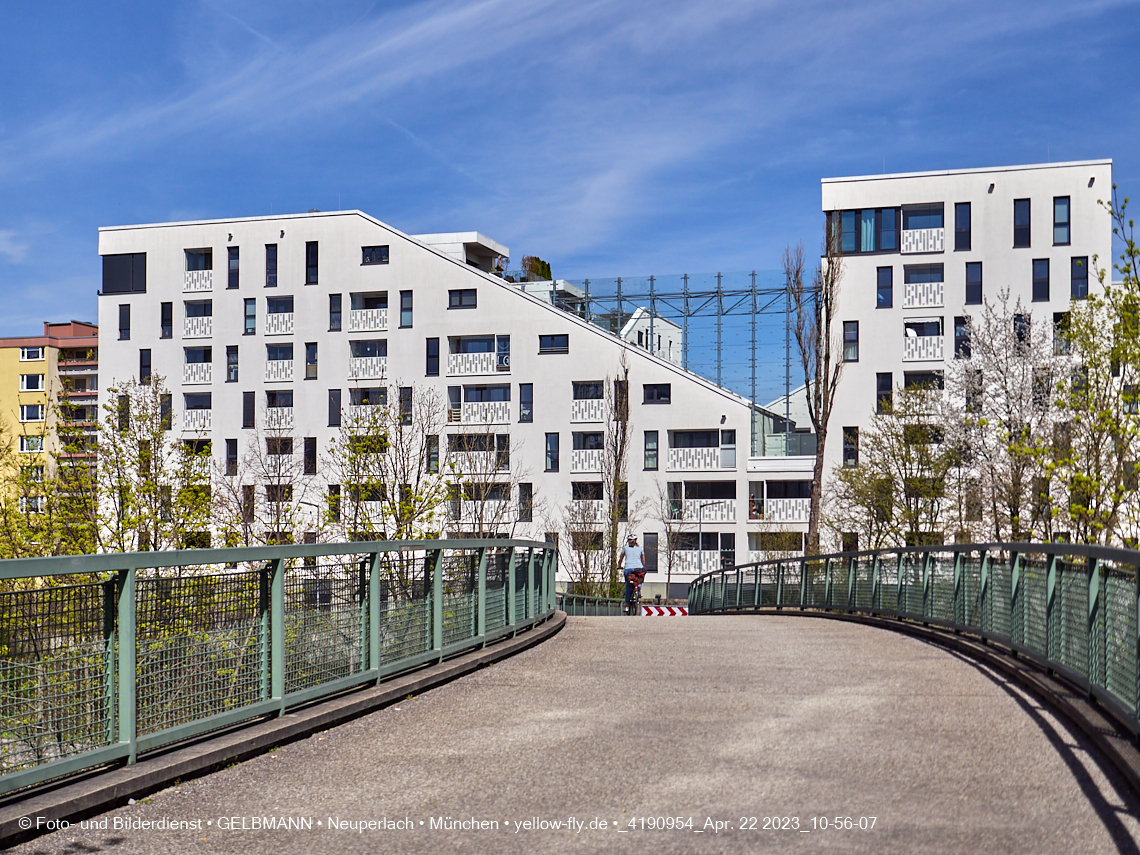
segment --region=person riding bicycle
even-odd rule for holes
[[[629,613],[634,590],[642,584],[645,578],[644,563],[644,550],[638,543],[637,535],[632,533],[627,536],[626,544],[621,551],[621,566],[625,580],[625,586],[624,607],[627,614]]]

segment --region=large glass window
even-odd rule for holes
[[[843,321],[844,359],[845,362],[859,362],[859,328],[858,321]]]
[[[933,204],[909,206],[902,209],[903,231],[944,228],[944,207],[942,203]]]
[[[838,226],[840,247],[842,254],[898,251],[899,208],[883,208],[881,209],[864,209],[828,213],[829,229]]]
[[[440,341],[438,337],[426,338],[426,351],[425,372],[426,376],[438,376],[440,372]]]
[[[1014,248],[1030,247],[1031,243],[1030,216],[1031,211],[1029,199],[1014,200]]]
[[[362,265],[387,264],[389,261],[389,245],[383,245],[381,246],[370,246],[362,247]]]
[[[876,304],[877,308],[889,308],[893,306],[893,267],[879,267],[877,270],[877,285]]]
[[[306,285],[318,284],[318,242],[314,241],[306,242]]]
[[[572,381],[572,396],[574,400],[599,400],[604,398],[604,381]]]
[[[464,309],[477,307],[477,289],[453,289],[449,291],[449,309]]]
[[[228,272],[227,289],[237,289],[239,286],[239,247],[230,247],[227,249],[228,261]]]
[[[212,248],[205,248],[201,249],[185,249],[186,271],[203,271],[212,270]]]
[[[643,403],[648,404],[671,404],[671,384],[644,384],[643,389]]]
[[[352,358],[383,357],[387,357],[387,339],[383,340],[368,340],[350,341],[350,354]]]
[[[341,331],[342,327],[342,294],[329,294],[329,331]]]
[[[1088,295],[1088,257],[1073,257],[1071,260],[1071,295],[1072,299],[1086,299]]]
[[[266,269],[266,278],[265,287],[277,287],[278,272],[277,265],[278,257],[277,252],[278,248],[276,244],[267,244],[265,247]]]
[[[556,334],[554,335],[539,335],[539,353],[568,353],[568,334]]]
[[[1034,259],[1032,263],[1032,301],[1048,301],[1050,297],[1049,259]]]
[[[1053,240],[1054,245],[1070,245],[1070,197],[1054,197],[1054,209]]]
[[[955,251],[967,251],[971,249],[971,203],[955,203]]]
[[[146,293],[146,253],[104,255],[101,294]]]
[[[659,468],[658,453],[659,436],[658,431],[645,431],[644,440],[644,470],[654,471]]]
[[[533,422],[533,384],[527,384],[520,384],[519,388],[520,398],[520,403],[519,422]]]
[[[904,284],[925,283],[936,283],[944,281],[944,264],[930,264],[908,265],[904,266]]]
[[[518,522],[529,522],[533,521],[533,484],[528,482],[519,483],[518,510]]]
[[[965,264],[966,270],[965,299],[965,304],[981,304],[983,301],[983,274],[981,262],[970,262]]]
[[[411,328],[413,324],[413,292],[409,290],[400,291],[400,328]]]
[[[876,412],[881,413],[885,413],[891,411],[893,396],[893,381],[892,372],[876,373]]]
[[[545,470],[549,472],[554,472],[559,471],[559,433],[547,433],[545,436]]]
[[[970,328],[969,318],[964,316],[956,316],[954,322],[954,343],[955,349],[954,354],[956,359],[968,359],[971,355]]]

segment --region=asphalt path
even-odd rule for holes
[[[1115,774],[1102,768],[1083,740],[1039,704],[991,672],[921,640],[859,624],[792,617],[727,616],[700,618],[571,618],[559,636],[501,663],[342,726],[206,777],[174,786],[134,804],[13,848],[14,853],[513,853],[1034,853],[1140,853],[1140,812]]]

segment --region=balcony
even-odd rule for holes
[[[716,447],[705,447],[701,448],[668,448],[667,470],[672,471],[698,471],[721,470],[721,450]]]
[[[603,449],[571,449],[571,473],[601,473],[603,463]]]
[[[571,502],[571,520],[576,524],[595,522],[601,523],[606,518],[607,514],[604,500],[594,499],[576,499]]]
[[[904,342],[903,362],[944,360],[944,336],[906,336]]]
[[[387,364],[387,356],[371,356],[367,357],[349,357],[349,378],[354,379],[381,379],[385,376]]]
[[[903,305],[903,309],[920,308],[935,308],[944,306],[944,282],[926,282],[924,283],[909,283],[905,285]]]
[[[605,418],[605,399],[577,399],[572,401],[570,422],[575,423],[603,422]]]
[[[463,402],[460,408],[449,409],[448,421],[452,423],[471,424],[496,424],[501,425],[510,423],[510,401],[487,401],[485,402]]]
[[[901,253],[906,254],[944,252],[945,228],[929,228],[927,229],[911,229],[902,231]]]
[[[292,334],[294,330],[294,312],[267,313],[265,321],[265,335],[277,335]]]
[[[184,276],[184,292],[208,292],[212,291],[212,270],[196,270],[194,271],[185,271]]]
[[[766,522],[783,523],[809,523],[811,503],[810,498],[778,499],[769,498],[763,502],[763,518]]]
[[[183,418],[183,431],[207,431],[211,430],[212,424],[212,409],[192,409],[184,411]]]
[[[292,381],[294,378],[294,360],[270,360],[266,362],[265,379],[268,382]]]
[[[384,410],[383,406],[371,405],[350,405],[347,409],[347,413],[350,425],[359,426],[367,426],[371,424],[383,414]]]
[[[378,308],[374,309],[366,309],[350,310],[348,332],[361,332],[386,331],[388,323],[388,308]]]
[[[199,363],[184,363],[183,384],[208,384],[212,383],[212,363],[206,362]]]
[[[481,353],[449,353],[447,360],[447,376],[472,376],[494,374],[499,372],[496,353],[490,352],[483,352]],[[507,366],[501,370],[510,370]]]
[[[194,317],[185,317],[184,323],[183,338],[203,338],[212,336],[212,316],[198,316]]]
[[[672,557],[673,565],[672,569],[673,573],[698,574],[720,569],[720,554],[718,550],[676,550]],[[659,555],[659,572],[664,572],[667,558]]]
[[[687,522],[697,522],[698,518],[703,522],[736,522],[736,499],[713,500],[685,499],[683,503],[683,519]],[[700,505],[705,505],[704,510],[700,510]]]
[[[269,429],[291,429],[295,427],[294,411],[294,407],[268,407],[266,410],[266,427]]]

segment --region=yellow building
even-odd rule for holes
[[[8,467],[4,477],[11,479],[21,469],[39,478],[51,465],[51,454],[59,450],[58,429],[60,418],[66,419],[91,441],[91,450],[84,449],[66,456],[78,462],[88,462],[93,456],[94,427],[97,422],[98,358],[98,326],[74,320],[66,323],[45,323],[43,336],[0,338],[0,447],[10,449],[16,468]],[[35,497],[28,497],[25,501],[35,503]]]

